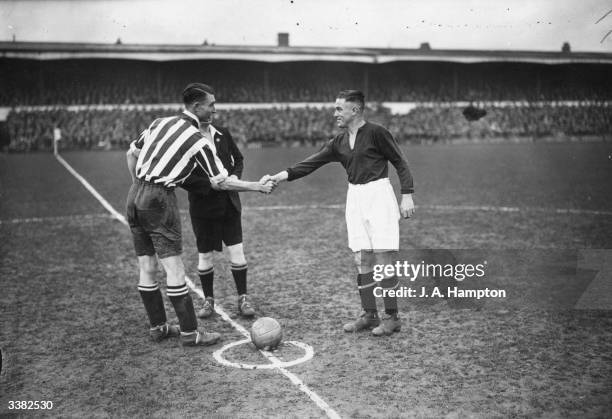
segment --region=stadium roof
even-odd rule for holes
[[[199,60],[238,60],[272,62],[311,61],[342,61],[368,63],[385,63],[399,61],[443,61],[461,63],[500,62],[520,62],[546,64],[612,64],[612,53],[490,50],[462,50],[410,49],[350,48],[324,47],[233,46],[199,45],[155,45],[133,44],[56,43],[46,42],[0,42],[0,57],[9,58],[44,60],[77,59],[122,59],[156,61]]]

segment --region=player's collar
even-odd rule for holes
[[[221,136],[222,136],[222,133],[213,126],[215,125],[209,124],[209,128],[211,135],[212,138],[214,138],[217,134]]]
[[[199,119],[197,116],[186,109],[184,109],[183,112],[184,115],[191,119],[194,124],[195,124],[195,127],[199,129],[199,124],[200,126]]]

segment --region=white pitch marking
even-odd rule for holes
[[[496,212],[507,212],[511,213],[520,212],[534,212],[564,214],[589,215],[612,215],[612,211],[580,209],[574,208],[557,208],[535,207],[520,207],[498,206],[480,206],[458,205],[420,205],[415,208],[420,209],[444,211],[473,211]],[[345,209],[345,204],[314,204],[312,205],[287,205],[265,206],[245,206],[244,210],[264,211],[269,210],[293,210],[316,209]]]
[[[313,401],[317,406],[323,410],[330,419],[340,419],[340,415],[319,396],[313,391],[298,377],[281,366],[283,361],[268,352],[260,350],[260,353],[270,361],[278,371],[284,375]],[[127,226],[128,224],[125,218],[114,209],[95,189],[62,158],[58,155],[55,156],[65,168],[83,184],[90,193],[118,220],[122,223]],[[250,333],[241,325],[232,320],[220,307],[216,306],[215,310],[223,319],[227,321],[239,332],[250,339]],[[203,291],[197,288],[187,275],[185,278],[188,286],[204,300],[204,296]]]
[[[252,339],[244,339],[242,340],[233,342],[224,346],[213,353],[213,357],[220,363],[225,366],[243,369],[271,369],[281,367],[286,368],[300,364],[313,358],[314,352],[313,348],[309,345],[301,342],[291,341],[286,341],[282,344],[289,344],[303,349],[305,353],[303,357],[290,361],[281,361],[280,358],[278,363],[258,364],[239,363],[230,361],[224,358],[222,354],[227,350],[233,347],[250,343]]]
[[[568,208],[557,208],[535,207],[521,207],[493,206],[473,206],[451,205],[424,205],[416,207],[435,210],[450,211],[458,210],[459,211],[475,211],[498,212],[534,212],[549,213],[566,214],[589,215],[612,215],[612,211]]]
[[[523,207],[485,206],[436,205],[422,205],[415,208],[420,209],[446,211],[473,211],[496,212],[507,212],[511,213],[524,212],[533,212],[563,214],[586,215],[601,215],[608,216],[612,215],[612,211],[598,210],[592,210],[568,208]],[[244,211],[291,210],[320,209],[344,209],[344,204],[316,204],[312,205],[288,205],[266,206],[250,206],[244,207]],[[43,222],[57,220],[61,221],[77,218],[84,218],[107,217],[107,214],[92,214],[90,215],[58,216],[46,217],[19,218],[0,220],[0,224],[13,224]],[[188,214],[188,210],[180,210],[181,214]],[[116,218],[113,213],[112,217]]]
[[[86,180],[69,165],[59,154],[55,154],[55,156],[60,163],[91,193],[102,205],[108,211],[118,220],[127,226],[127,222],[124,216],[117,212],[91,185],[87,180]]]
[[[251,340],[249,332],[241,325],[233,320],[220,306],[216,305],[215,310],[222,318],[228,322],[249,341]],[[284,362],[278,358],[271,353],[267,351],[259,350],[260,353],[269,360],[271,364],[275,365],[279,365]],[[201,289],[196,287],[195,285],[188,276],[185,277],[187,284],[191,289],[194,292],[203,300],[205,299],[204,293]],[[221,352],[235,345],[231,343],[220,349]]]
[[[110,215],[105,213],[103,214],[81,214],[66,216],[56,216],[42,217],[20,218],[8,219],[4,220],[0,220],[0,224],[20,224],[37,223],[53,221],[72,221],[81,219],[110,218],[114,217]]]
[[[284,375],[303,392],[306,393],[315,404],[324,411],[329,418],[336,419],[340,418],[339,414],[331,407],[319,396],[306,385],[299,377],[287,370],[281,365],[283,360],[281,360],[269,352],[261,350],[259,351],[264,357],[268,359],[275,368]],[[221,307],[215,305],[215,310],[223,319],[227,321],[239,332],[245,336],[250,342],[250,334],[244,327],[233,320],[229,316]],[[187,284],[198,296],[203,299],[205,298],[202,290],[196,287],[189,277],[185,277]]]

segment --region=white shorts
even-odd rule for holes
[[[349,248],[354,252],[362,250],[399,250],[399,223],[400,215],[397,201],[391,184],[388,178],[384,178],[364,184],[349,184],[347,193],[346,210],[346,218]]]

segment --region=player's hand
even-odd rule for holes
[[[271,178],[272,177],[268,174],[265,174],[259,181],[259,182],[261,185],[265,185]]]
[[[224,184],[226,177],[225,177],[221,175],[218,175],[210,178],[211,187],[215,190],[225,190],[228,188]]]
[[[260,184],[260,192],[262,193],[269,194],[276,188],[277,184],[274,182],[270,180],[263,184]]]
[[[403,218],[410,218],[414,215],[415,211],[415,208],[414,203],[412,198],[412,194],[404,194],[403,193],[402,198],[400,205],[400,213]]]

